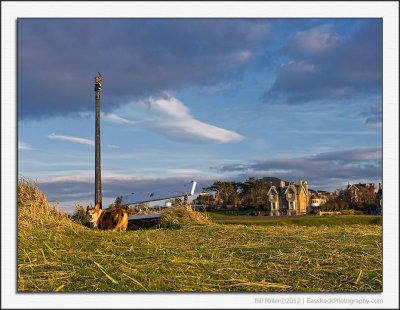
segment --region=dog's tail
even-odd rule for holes
[[[121,230],[126,231],[128,222],[128,216],[126,211],[122,209],[120,209],[118,213],[117,224],[115,228],[116,231]]]

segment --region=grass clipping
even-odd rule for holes
[[[173,207],[166,209],[163,213],[163,215],[160,220],[160,227],[165,228],[169,228],[176,229],[180,228],[184,226],[199,225],[211,225],[212,221],[206,213],[200,212],[193,210],[190,207],[180,206],[178,207]]]

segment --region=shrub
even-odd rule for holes
[[[90,223],[86,215],[86,208],[85,208],[81,205],[77,205],[79,206],[76,206],[75,210],[72,216],[71,217],[72,220],[76,222],[85,226],[90,227]]]
[[[354,210],[350,209],[352,210],[344,209],[346,210],[340,210],[340,213],[344,215],[353,215],[355,214]]]

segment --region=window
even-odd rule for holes
[[[293,194],[292,193],[288,193],[288,198],[292,198],[293,196]]]
[[[270,204],[272,205],[271,206],[272,210],[275,210],[276,208],[276,203],[275,202]]]
[[[289,209],[294,209],[295,203],[296,202],[289,202]]]
[[[275,199],[275,195],[273,194],[271,194],[271,199]]]

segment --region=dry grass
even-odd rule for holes
[[[196,218],[188,225],[178,222],[192,216],[192,211],[181,211],[180,215],[167,213],[174,219],[168,223],[174,223],[177,216],[179,229],[151,229],[123,232],[97,231],[74,222],[51,207],[33,184],[21,182],[19,186],[18,211],[18,291],[102,291],[117,292],[140,291],[290,291],[369,291],[378,292],[382,290],[382,244],[381,239],[382,225],[309,226],[269,226],[208,224]]]
[[[211,225],[212,223],[210,218],[204,213],[199,212],[192,210],[190,207],[180,206],[178,207],[172,207],[165,210],[161,219],[160,222],[161,227],[166,228],[180,228],[184,226],[195,225]]]

